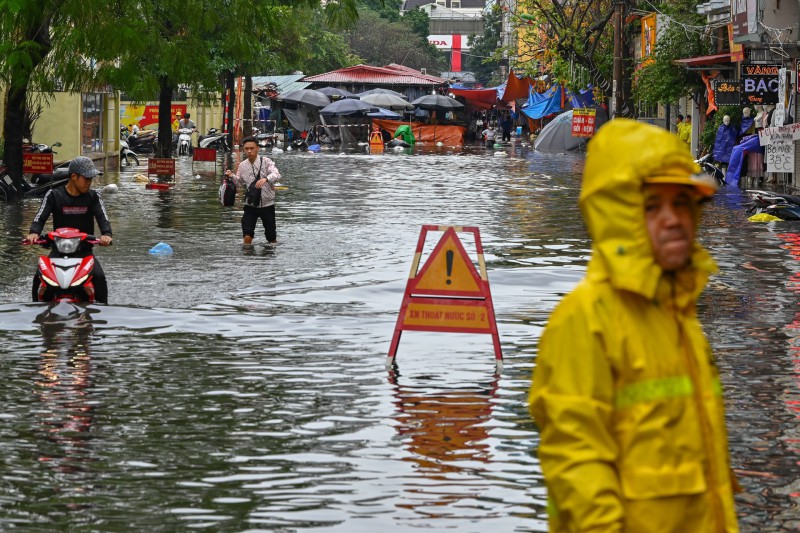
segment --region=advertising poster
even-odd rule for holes
[[[146,129],[157,130],[158,126],[159,112],[159,108],[158,104],[144,104],[138,105],[130,103],[120,105],[120,123],[131,130],[133,125],[137,125],[141,129]],[[178,122],[182,116],[187,110],[187,104],[173,104],[171,107],[171,114],[172,118],[171,122],[173,131],[177,131],[177,126]]]

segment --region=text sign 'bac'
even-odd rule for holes
[[[391,366],[396,355],[401,334],[405,330],[468,333],[483,333],[492,335],[496,361],[500,366],[502,355],[478,228],[427,225],[422,228],[415,256],[389,351],[387,366]],[[455,231],[474,233],[480,270],[479,274]],[[418,268],[428,231],[444,231],[443,235],[421,269]]]

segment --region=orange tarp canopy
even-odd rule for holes
[[[464,98],[471,107],[475,107],[481,109],[490,109],[498,103],[497,96],[497,89],[493,88],[489,89],[458,89],[450,88],[449,92],[458,97]]]
[[[436,125],[413,122],[405,122],[389,120],[373,119],[373,124],[390,132],[394,138],[395,130],[401,125],[406,124],[410,126],[417,143],[428,143],[441,142],[445,145],[452,146],[463,145],[466,128],[462,126],[448,125]]]
[[[511,102],[518,99],[527,99],[529,96],[530,87],[536,84],[536,81],[527,76],[520,79],[512,72],[509,73],[504,93],[501,99],[505,102]]]

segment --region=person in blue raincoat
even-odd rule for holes
[[[751,111],[749,107],[745,107],[742,111],[742,115],[741,122],[739,130],[738,140],[748,135],[755,133],[755,121],[753,117],[751,117]]]
[[[731,124],[730,116],[726,115],[723,118],[723,123],[719,126],[713,149],[713,156],[715,161],[727,164],[729,164],[732,150],[737,141],[737,131]]]

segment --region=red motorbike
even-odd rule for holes
[[[38,261],[37,276],[39,280],[38,295],[38,302],[51,302],[62,301],[95,303],[95,290],[92,281],[92,272],[95,262],[94,255],[90,254],[80,257],[73,257],[76,253],[85,251],[88,247],[101,242],[94,237],[74,228],[62,228],[47,233],[46,238],[27,244],[38,244],[51,250],[50,255],[41,255]]]

